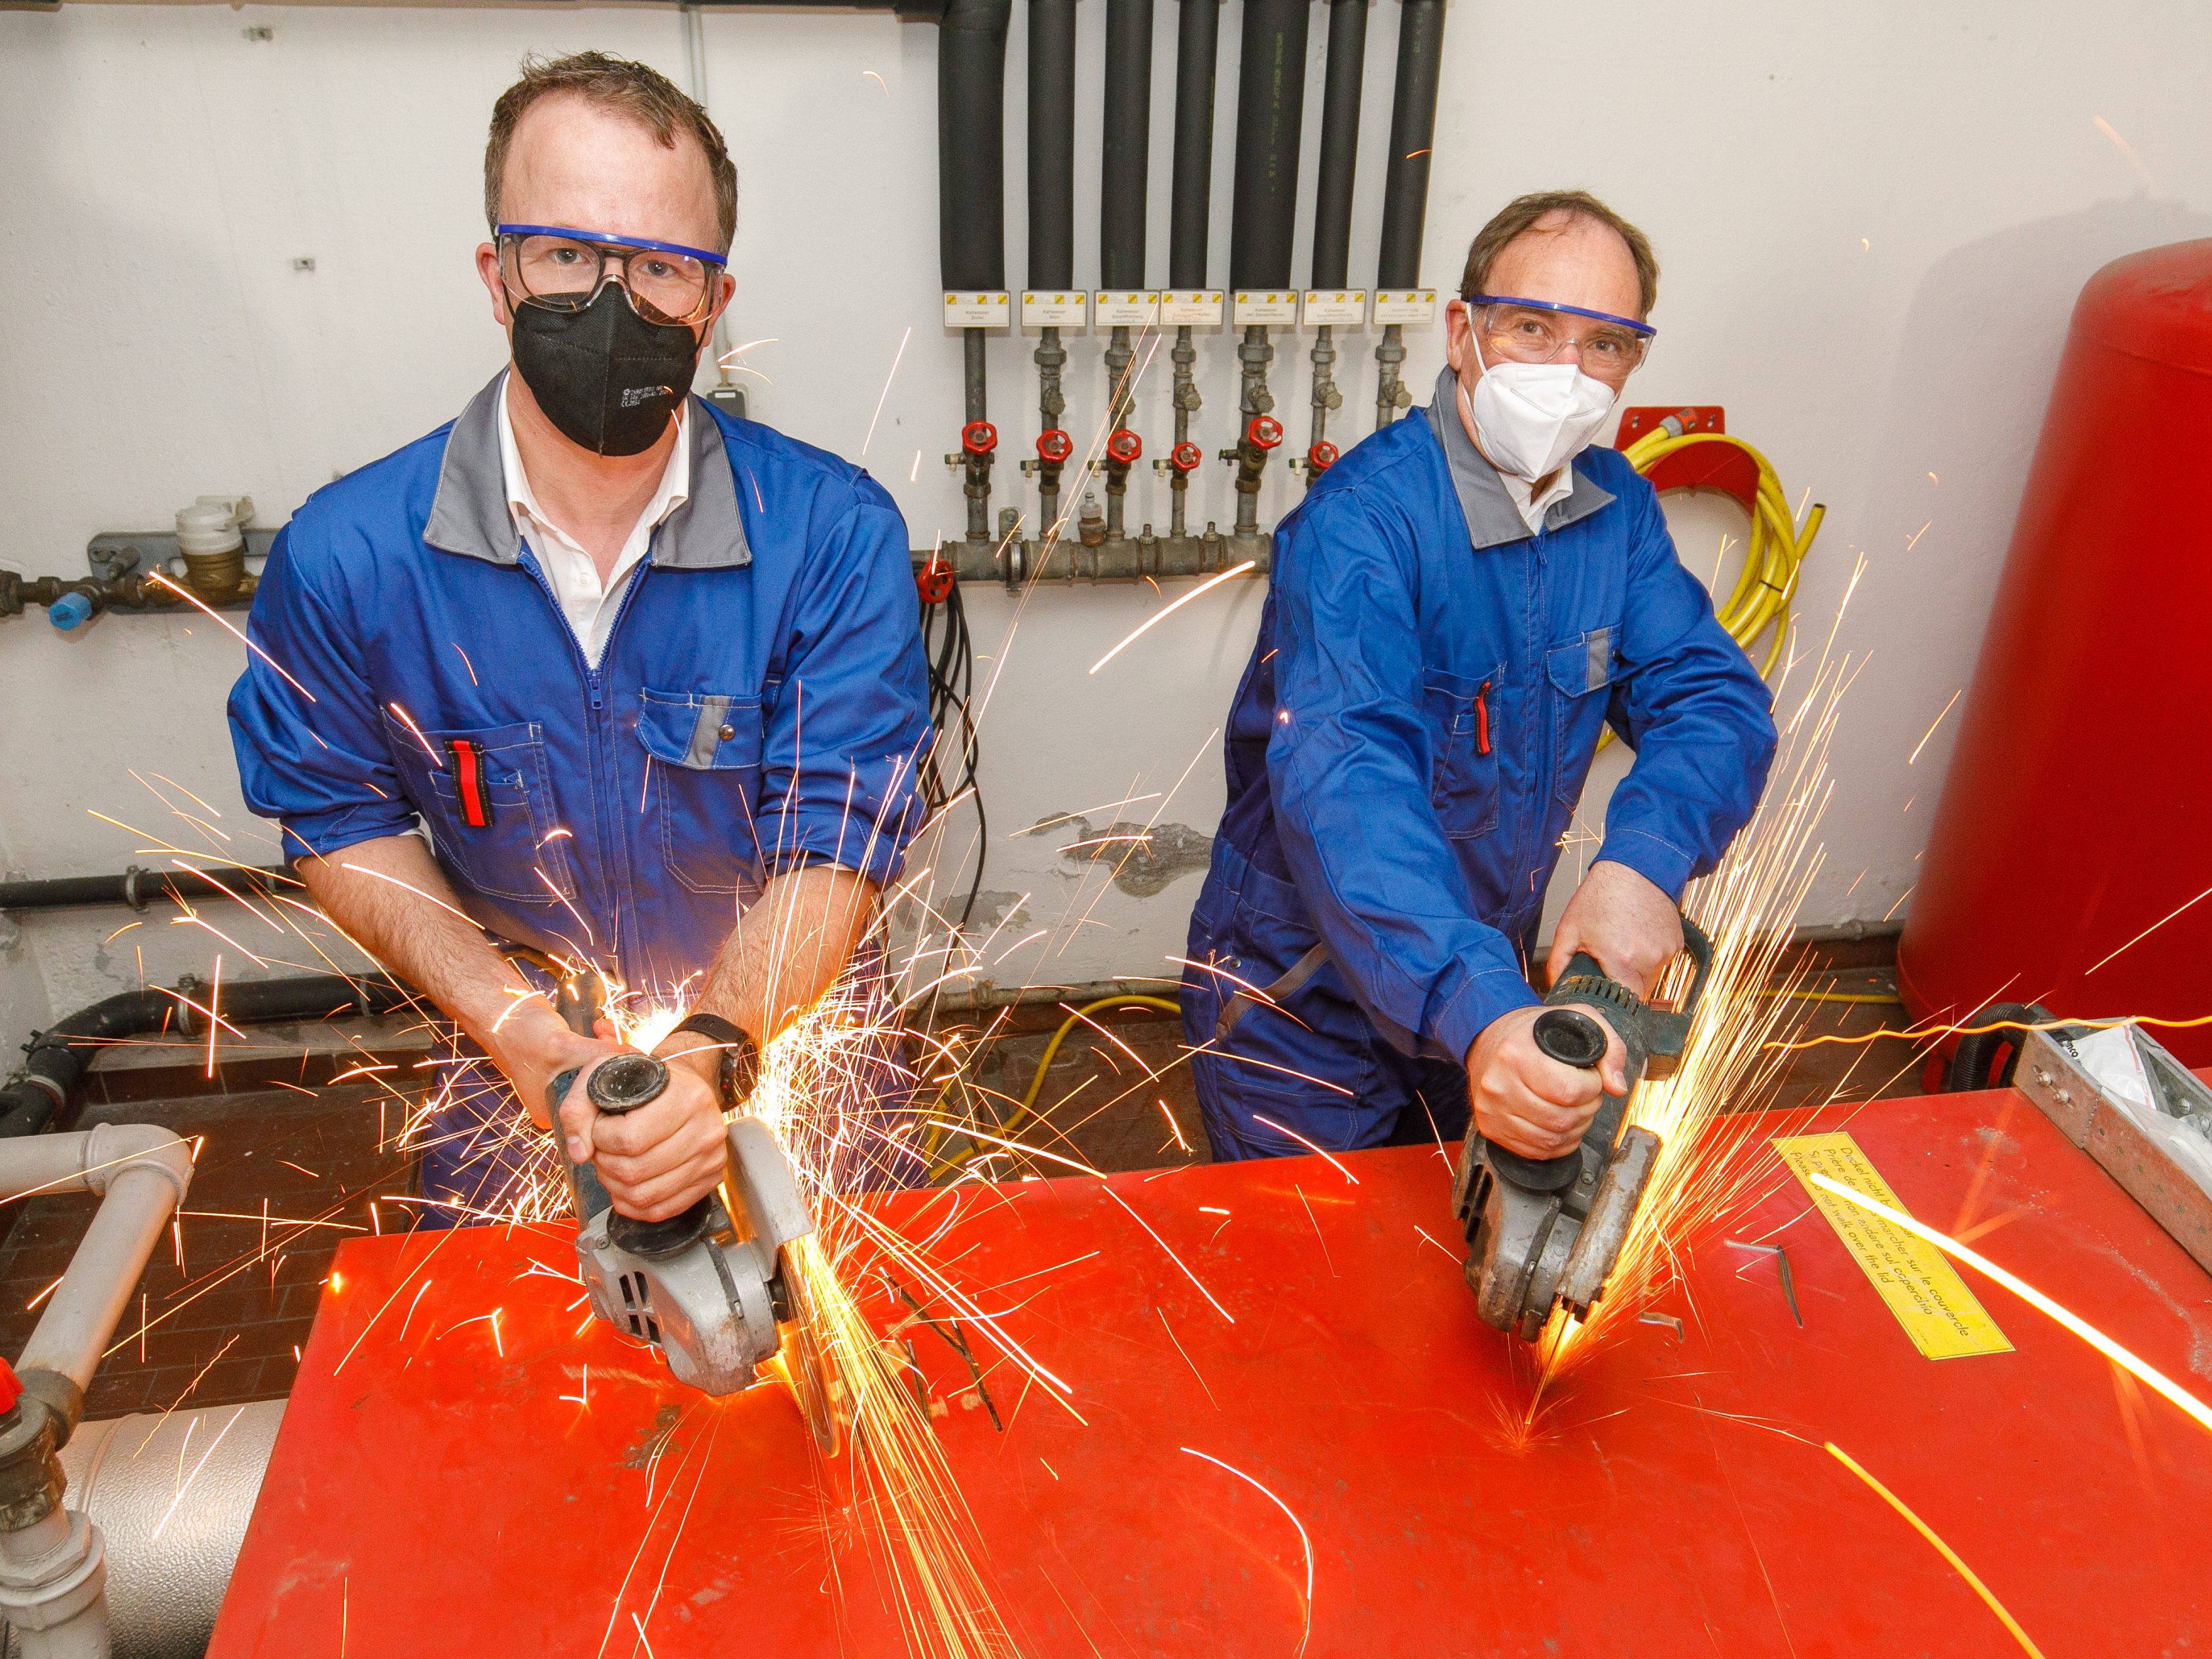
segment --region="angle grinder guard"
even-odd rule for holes
[[[579,1073],[570,1070],[554,1079],[548,1090],[549,1115],[567,1172],[579,1225],[576,1252],[592,1312],[622,1334],[659,1351],[675,1378],[714,1396],[738,1392],[756,1381],[756,1368],[777,1357],[795,1318],[783,1248],[813,1232],[813,1220],[781,1146],[761,1119],[748,1115],[732,1121],[727,1130],[728,1171],[721,1187],[674,1217],[650,1223],[617,1212],[591,1164],[569,1162],[558,1126],[558,1113]],[[621,1115],[647,1104],[665,1091],[670,1073],[662,1060],[641,1054],[621,1054],[593,1066],[586,1083],[586,1097],[603,1115]],[[562,1006],[573,1028],[588,1033],[596,1009],[564,995]],[[807,1409],[819,1440],[827,1415]]]
[[[1481,1317],[1494,1328],[1535,1341],[1557,1304],[1583,1318],[1601,1296],[1626,1240],[1662,1147],[1657,1136],[1644,1127],[1623,1128],[1630,1101],[1644,1078],[1668,1075],[1678,1063],[1711,964],[1711,945],[1687,917],[1683,920],[1685,947],[1696,966],[1692,981],[1678,1010],[1654,1008],[1605,974],[1593,957],[1577,952],[1548,995],[1531,1032],[1540,1050],[1560,1064],[1595,1072],[1606,1054],[1608,1030],[1623,1043],[1626,1092],[1606,1097],[1577,1150],[1553,1159],[1529,1159],[1491,1141],[1470,1122],[1456,1170],[1452,1202],[1470,1251],[1464,1270]]]

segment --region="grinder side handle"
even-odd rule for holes
[[[1539,1050],[1555,1061],[1578,1070],[1595,1071],[1602,1060],[1607,1047],[1607,1033],[1596,1018],[1575,1008],[1557,1006],[1538,1014],[1531,1032]],[[1487,1143],[1487,1158],[1502,1177],[1528,1190],[1545,1193],[1565,1190],[1580,1178],[1583,1162],[1579,1148],[1551,1159],[1530,1159],[1492,1140]],[[1577,963],[1589,960],[1577,954]]]

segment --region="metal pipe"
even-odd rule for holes
[[[105,1540],[107,1570],[106,1600],[116,1659],[198,1659],[205,1651],[264,1478],[286,1405],[281,1399],[198,1410],[135,1415],[82,1424],[60,1455],[70,1509],[82,1513]],[[189,1501],[179,1503],[177,1468],[185,1453],[192,1459]]]
[[[1145,292],[1153,13],[1152,0],[1107,0],[1100,234],[1102,289]],[[1106,546],[1118,557],[1127,538],[1126,503],[1131,465],[1141,453],[1141,440],[1130,428],[1133,404],[1131,329],[1116,325],[1103,357],[1109,388],[1109,434],[1105,454],[1097,464],[1107,475]]]
[[[1012,0],[949,0],[940,16],[938,64],[940,276],[945,289],[999,293],[1006,289],[1004,210],[1004,61]],[[963,330],[967,415],[957,458],[969,500],[968,541],[988,549],[994,544],[989,504],[991,465],[997,439],[985,415],[985,330]]]
[[[1348,283],[1350,236],[1367,21],[1367,0],[1329,0],[1327,60],[1319,150],[1310,287],[1316,290],[1343,289]],[[1334,463],[1338,450],[1326,440],[1328,415],[1343,403],[1332,374],[1337,357],[1331,325],[1318,326],[1311,352],[1311,439],[1303,464],[1309,489]]]
[[[1073,288],[1073,210],[1076,0],[1030,0],[1028,76],[1029,286],[1032,290],[1067,291]],[[1033,358],[1038,370],[1041,426],[1035,459],[1023,461],[1023,471],[1036,472],[1039,491],[1039,516],[1033,544],[1042,556],[1055,542],[1060,519],[1060,472],[1074,446],[1061,423],[1066,406],[1060,376],[1068,358],[1057,327],[1042,327]]]
[[[1443,0],[1403,0],[1376,283],[1380,290],[1418,288],[1441,65],[1441,42],[1445,18]],[[1398,373],[1405,357],[1401,325],[1387,325],[1378,348],[1377,429],[1389,423],[1412,399]]]
[[[1176,290],[1204,290],[1206,279],[1220,0],[1180,0],[1170,210],[1170,289]],[[1195,351],[1192,328],[1179,325],[1170,357],[1174,366],[1174,447],[1163,464],[1170,474],[1171,495],[1170,544],[1178,550],[1188,536],[1187,500],[1191,474],[1203,457],[1190,438],[1191,418],[1202,404],[1194,378]]]
[[[0,1147],[0,1199],[40,1193],[88,1191],[101,1195],[102,1200],[15,1365],[18,1372],[46,1371],[69,1378],[80,1391],[88,1388],[111,1335],[171,1217],[188,1190],[192,1167],[190,1146],[171,1131],[151,1125],[102,1126],[82,1133],[27,1138]]]
[[[245,893],[257,897],[279,892],[296,895],[304,891],[303,884],[287,869],[277,867],[238,867],[211,874],[191,870],[155,872],[134,865],[116,874],[0,882],[0,913],[125,904],[137,911],[159,900],[220,898]]]

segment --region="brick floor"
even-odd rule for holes
[[[389,1095],[364,1084],[345,1084],[309,1096],[288,1090],[92,1103],[79,1115],[79,1128],[105,1122],[156,1122],[187,1138],[204,1136],[189,1197],[168,1247],[156,1250],[87,1401],[88,1416],[103,1417],[189,1402],[201,1407],[272,1397],[288,1393],[336,1244],[350,1232],[408,1226],[411,1212],[404,1205],[370,1206],[378,1195],[413,1194],[411,1158],[381,1149],[382,1133],[399,1128],[399,1115]],[[65,1267],[97,1200],[88,1194],[26,1200],[0,1256],[0,1351],[18,1353],[36,1323],[39,1299]]]

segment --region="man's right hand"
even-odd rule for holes
[[[1524,1157],[1542,1160],[1564,1155],[1576,1147],[1595,1115],[1601,1094],[1626,1094],[1625,1050],[1618,1036],[1608,1030],[1607,1052],[1596,1072],[1570,1066],[1551,1059],[1538,1048],[1532,1031],[1541,1008],[1528,1006],[1499,1017],[1483,1030],[1466,1058],[1470,1097],[1475,1125],[1487,1139]]]

